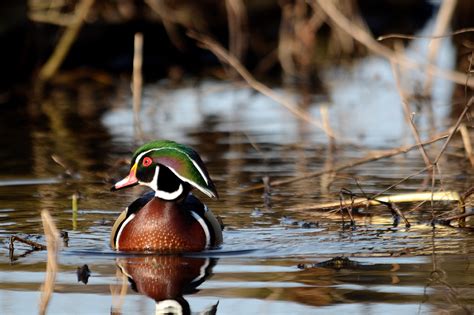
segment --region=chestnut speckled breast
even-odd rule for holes
[[[172,252],[177,250],[182,251],[200,251],[211,246],[214,241],[205,225],[210,223],[205,221],[205,214],[186,209],[185,204],[167,201],[154,197],[142,208],[135,214],[131,214],[132,217],[122,229],[118,231],[115,245],[118,250],[129,251],[153,251]],[[204,215],[202,220],[200,215]]]
[[[115,250],[126,251],[193,252],[215,247],[222,243],[222,227],[219,221],[207,207],[195,196],[190,192],[194,187],[210,197],[217,197],[217,191],[201,159],[194,150],[186,146],[169,141],[153,141],[139,148],[135,153],[132,159],[130,171],[128,176],[115,184],[112,190],[116,190],[137,185],[144,185],[154,190],[136,200],[117,218],[112,230],[110,243]]]

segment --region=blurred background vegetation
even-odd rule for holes
[[[130,75],[132,68],[134,34],[140,32],[144,34],[143,72],[146,81],[167,77],[177,82],[185,75],[225,77],[233,76],[232,71],[223,71],[217,59],[212,53],[197,46],[194,40],[186,35],[189,29],[212,36],[230,50],[257,78],[270,79],[275,83],[287,83],[314,89],[319,89],[318,69],[328,64],[350,62],[352,58],[366,54],[367,49],[333,24],[319,7],[317,2],[299,0],[261,1],[228,0],[224,1],[136,0],[31,0],[27,1],[3,1],[0,5],[0,60],[2,72],[0,79],[0,104],[10,103],[11,97],[25,94],[25,86],[38,81],[61,82],[89,79],[105,84],[113,84],[118,75]],[[440,2],[432,1],[358,0],[332,2],[351,22],[367,31],[375,37],[395,32],[413,35],[433,14]],[[470,26],[474,3],[468,0],[456,1],[456,7],[451,19],[451,29],[455,30]],[[466,55],[472,51],[473,34],[467,33],[453,39],[458,42],[459,68],[464,73],[468,67]],[[387,40],[382,44],[392,46],[395,41]]]

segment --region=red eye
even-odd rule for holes
[[[142,165],[146,167],[150,166],[152,164],[153,160],[149,157],[145,157],[142,162]]]

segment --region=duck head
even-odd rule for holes
[[[192,148],[172,141],[164,140],[160,140],[147,143],[136,150],[132,158],[130,171],[128,176],[116,183],[111,189],[113,191],[137,185],[142,185],[147,186],[154,190],[156,197],[167,200],[174,200],[186,195],[194,187],[213,199],[218,197],[216,189],[200,157]]]

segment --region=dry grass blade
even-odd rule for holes
[[[447,224],[451,223],[451,221],[464,219],[470,216],[474,216],[474,212],[467,212],[469,213],[465,213],[452,216],[440,219],[438,220],[441,222],[445,224]]]
[[[39,308],[39,314],[45,314],[49,301],[54,290],[56,275],[58,267],[57,260],[57,254],[59,249],[60,243],[60,235],[48,211],[44,209],[41,213],[41,215],[44,231],[46,237],[47,249],[47,267],[45,280],[42,289]]]
[[[249,85],[249,86],[283,106],[300,119],[313,125],[322,130],[331,138],[335,138],[335,135],[329,130],[325,129],[321,123],[314,120],[310,117],[288,98],[279,95],[267,86],[255,79],[245,67],[233,56],[217,42],[208,36],[191,31],[187,35],[199,42],[202,46],[215,54],[219,59],[233,67]]]
[[[474,82],[467,81],[467,77],[464,73],[443,69],[431,64],[422,65],[411,59],[403,55],[399,56],[390,49],[380,44],[368,33],[361,28],[350,21],[335,7],[332,1],[314,0],[310,2],[316,9],[315,3],[317,3],[317,7],[323,10],[332,21],[336,25],[342,29],[373,52],[386,58],[393,62],[405,67],[419,69],[426,69],[427,73],[455,82],[461,85],[467,85],[474,88]]]

